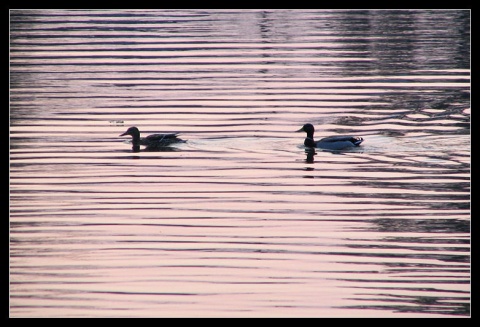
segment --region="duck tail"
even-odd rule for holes
[[[363,141],[363,138],[361,137],[354,137],[353,139],[353,143],[355,146],[359,146]]]

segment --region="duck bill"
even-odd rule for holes
[[[303,132],[304,131],[303,127],[298,130],[294,132]]]
[[[129,132],[125,132],[125,133],[118,135],[121,136],[130,135],[127,133]]]

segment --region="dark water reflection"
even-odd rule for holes
[[[451,10],[11,10],[10,15],[10,317],[464,317],[470,315],[470,11]],[[341,152],[304,149],[302,135],[293,132],[308,121],[318,127],[316,137],[352,133],[366,139],[360,148]],[[119,136],[129,126],[137,126],[146,134],[178,132],[188,142],[160,149],[135,148]]]

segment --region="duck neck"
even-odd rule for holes
[[[316,146],[313,135],[314,135],[314,131],[313,128],[311,129],[309,129],[305,132],[307,133],[307,137],[305,138],[304,145],[310,147],[314,147]]]
[[[313,137],[306,137],[304,141],[304,145],[308,147],[315,147],[316,145],[314,139],[313,141]]]
[[[138,132],[139,133],[135,133],[131,134],[132,138],[132,144],[135,146],[139,146],[140,144],[141,139],[140,137],[140,133]]]

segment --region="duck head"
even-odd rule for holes
[[[297,132],[301,132],[302,131],[307,133],[307,137],[312,139],[313,141],[314,127],[312,124],[308,123],[304,125],[302,125],[304,126],[297,131]]]
[[[121,136],[130,135],[135,139],[140,137],[140,133],[137,127],[130,127],[127,131],[120,135]]]

